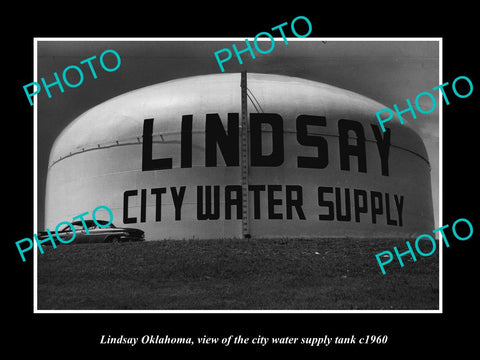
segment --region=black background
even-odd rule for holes
[[[5,43],[2,51],[3,87],[4,126],[2,199],[4,207],[2,252],[5,266],[3,272],[7,285],[2,292],[3,304],[4,351],[15,350],[17,355],[32,351],[34,355],[47,355],[53,358],[86,354],[94,355],[147,353],[151,356],[161,357],[167,354],[198,353],[215,351],[226,354],[254,351],[259,354],[280,350],[284,354],[307,353],[313,357],[334,355],[349,352],[358,356],[370,351],[385,357],[403,354],[407,356],[438,355],[450,349],[460,356],[473,350],[478,332],[475,317],[477,305],[475,260],[477,256],[480,230],[476,205],[478,191],[476,166],[478,121],[474,107],[478,101],[479,86],[476,29],[475,8],[455,8],[450,4],[423,9],[402,1],[373,11],[363,4],[352,7],[344,3],[336,9],[317,2],[315,9],[279,3],[266,12],[245,3],[223,3],[217,6],[208,5],[195,9],[182,2],[180,11],[160,3],[110,3],[104,10],[85,3],[38,9],[31,7],[17,12],[10,7],[9,13],[19,16],[2,24]],[[22,264],[14,242],[33,235],[33,109],[26,101],[22,86],[33,81],[33,37],[224,37],[249,37],[301,15],[308,17],[314,27],[310,37],[443,37],[443,80],[451,82],[460,75],[469,76],[475,88],[471,97],[443,107],[443,224],[451,224],[459,218],[467,218],[474,224],[474,235],[467,241],[450,240],[451,247],[443,250],[443,314],[142,314],[33,314],[33,259],[30,254]],[[242,335],[246,337],[275,336],[343,337],[373,335],[388,335],[388,345],[349,345],[312,348],[301,346],[177,346],[145,345],[132,347],[125,345],[98,345],[102,334],[139,337],[150,334],[186,337]]]

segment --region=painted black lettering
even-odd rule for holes
[[[161,221],[161,216],[162,198],[162,194],[165,194],[166,192],[166,188],[152,188],[151,190],[151,194],[154,195],[156,195],[156,201],[155,210],[156,208],[155,217],[155,221]]]
[[[398,222],[399,224],[399,226],[403,226],[403,203],[404,197],[402,194],[399,199],[398,197],[395,193],[394,197],[395,203],[396,205],[399,218]]]
[[[299,115],[296,120],[297,140],[299,144],[306,146],[317,147],[317,157],[298,156],[297,161],[297,166],[300,168],[309,168],[324,169],[328,164],[328,144],[325,138],[317,135],[308,134],[307,126],[326,126],[326,118],[323,116]]]
[[[287,219],[293,219],[293,209],[294,207],[300,220],[304,220],[306,219],[302,208],[303,204],[303,188],[299,185],[286,185],[286,215]],[[293,197],[293,193],[296,193],[295,198]]]
[[[260,208],[261,210],[260,203],[260,191],[265,191],[265,185],[249,185],[248,187],[249,191],[253,191],[253,211],[254,219],[260,219],[261,214],[260,213]]]
[[[274,192],[277,191],[282,191],[282,185],[269,185],[267,186],[268,206],[268,219],[282,219],[283,217],[282,213],[276,213],[275,210],[275,205],[282,205],[282,199],[276,198],[274,198]]]
[[[239,166],[239,113],[228,113],[228,134],[226,133],[221,120],[218,114],[206,114],[205,143],[205,161],[206,167],[213,167],[217,166],[217,144],[225,161],[226,166]]]
[[[389,170],[388,163],[390,146],[391,142],[390,143],[391,137],[391,132],[388,127],[382,138],[382,133],[377,125],[372,124],[371,126],[376,140],[380,158],[381,160],[381,171],[383,176],[389,176]]]
[[[375,191],[371,191],[371,207],[372,223],[375,224],[377,223],[377,215],[379,215],[383,214],[383,210],[382,193]]]
[[[146,220],[146,189],[141,189],[141,202],[140,222],[144,223]]]
[[[368,213],[368,207],[367,194],[366,190],[354,189],[353,193],[354,201],[354,210],[355,220],[356,222],[360,222],[360,214],[363,213]],[[360,199],[362,198],[361,202],[362,204],[361,206],[360,203]]]
[[[152,159],[152,147],[153,139],[152,141],[153,127],[153,123],[154,119],[145,119],[143,129],[142,157],[142,171],[150,171],[168,169],[172,169],[172,158]]]
[[[226,185],[225,188],[225,219],[232,219],[232,206],[236,206],[236,220],[242,219],[242,185]],[[234,192],[236,194],[234,198],[231,197]]]
[[[182,115],[181,136],[181,168],[188,168],[192,167],[192,129],[193,115]]]
[[[340,162],[340,166],[341,170],[350,170],[350,156],[356,156],[358,161],[358,172],[367,172],[366,158],[365,139],[363,126],[360,122],[351,120],[342,119],[338,121],[339,140]],[[349,143],[349,133],[350,131],[354,132],[356,137],[356,144],[354,145]]]
[[[336,187],[335,190],[336,213],[336,217],[338,221],[351,221],[351,217],[350,196],[350,189],[346,188],[344,189],[345,195],[345,214],[342,214],[342,205],[341,192],[341,188]]]
[[[136,190],[128,190],[124,192],[123,211],[123,223],[126,224],[135,223],[137,222],[137,218],[128,216],[129,198],[129,197],[138,195],[138,191]]]
[[[319,214],[319,220],[330,220],[328,221],[334,220],[334,205],[332,201],[325,201],[324,198],[324,194],[327,193],[333,193],[333,188],[331,187],[327,187],[319,186],[318,189],[318,205],[322,207],[327,207],[328,209],[328,213],[326,214]]]
[[[203,190],[204,186],[197,186],[197,220],[215,220],[219,219],[220,215],[220,210],[219,212],[220,204],[220,196],[219,194],[220,190],[220,186],[216,185],[215,186],[205,186],[205,200],[204,202]],[[212,198],[212,187],[213,187],[213,201]]]
[[[280,115],[272,113],[252,113],[250,116],[250,136],[251,166],[256,166],[273,167],[282,165],[284,161],[284,150],[283,127],[283,120]],[[267,124],[271,126],[272,130],[271,134],[272,138],[272,152],[266,156],[262,152],[262,124]]]
[[[181,220],[181,209],[183,202],[184,197],[186,188],[186,186],[181,186],[179,191],[178,193],[176,187],[172,187],[170,188],[171,194],[175,209],[175,220]]]
[[[390,217],[390,202],[389,193],[385,193],[385,207],[386,215],[387,225],[392,225],[396,226],[397,225],[397,221],[396,221]]]

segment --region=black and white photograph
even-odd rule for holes
[[[37,310],[439,310],[440,277],[437,245],[428,239],[415,243],[416,237],[439,227],[439,102],[438,91],[423,92],[438,85],[441,39],[290,39],[259,39],[222,41],[161,39],[141,40],[37,40],[38,72],[47,75],[38,80],[48,94],[37,93],[38,109],[38,223],[39,229],[49,229],[58,247],[52,247],[47,233],[43,233],[45,253],[37,256]],[[398,257],[393,250],[408,251],[408,238],[421,249]],[[258,53],[270,47],[271,55]],[[398,103],[397,113],[388,108]],[[54,85],[56,68],[60,81]],[[68,246],[56,240],[57,233]],[[221,60],[235,53],[228,62]]]
[[[84,17],[80,10],[57,17],[48,6],[30,11],[14,30],[5,31],[6,108],[11,115],[5,119],[4,171],[7,212],[5,226],[7,348],[23,349],[27,341],[39,356],[133,356],[144,358],[207,354],[268,356],[279,353],[309,358],[348,356],[437,356],[451,350],[461,355],[473,349],[477,332],[466,327],[476,310],[475,284],[478,229],[475,110],[478,80],[471,19],[474,10],[460,7],[436,14],[405,5],[373,12],[344,5],[340,11],[294,7],[261,12],[237,3],[210,13],[184,9],[182,13],[136,6],[103,16],[98,8]]]

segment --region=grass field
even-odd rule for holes
[[[374,255],[397,245],[400,250],[406,248],[405,240],[325,239],[235,240],[211,240],[157,241],[139,243],[66,245],[47,249],[44,255],[38,255],[38,309],[89,310],[188,310],[358,310],[438,309],[439,297],[438,251],[430,257],[418,257],[414,263],[409,255],[404,257],[405,266],[401,268],[397,260],[386,266],[386,275],[382,275]]]

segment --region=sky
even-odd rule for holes
[[[71,40],[53,41],[39,39],[37,53],[37,72],[38,82],[43,76],[47,83],[53,82],[53,72],[61,74],[67,66],[76,65],[84,70],[84,79],[80,86],[73,88],[65,86],[62,94],[56,86],[51,88],[52,97],[48,98],[45,92],[41,92],[35,99],[38,103],[37,161],[38,203],[38,228],[43,230],[45,190],[49,153],[55,139],[70,122],[87,110],[113,97],[142,87],[183,77],[220,73],[220,69],[214,57],[214,52],[236,44],[239,49],[246,47],[242,38],[222,40],[216,39],[191,40],[180,41],[179,37],[154,41],[115,41]],[[225,72],[238,72],[243,71],[294,76],[325,83],[355,92],[377,101],[389,108],[398,103],[399,109],[406,108],[406,98],[413,102],[419,92],[430,91],[438,104],[438,92],[431,89],[439,84],[439,42],[435,40],[422,41],[362,40],[348,41],[340,39],[289,39],[286,45],[282,38],[276,38],[274,49],[268,54],[258,54],[254,60],[247,53],[242,56],[243,64],[239,64],[235,57],[224,64]],[[439,226],[439,106],[429,114],[421,114],[415,120],[408,114],[404,115],[406,120],[424,141],[431,165],[432,188],[434,204],[435,224]],[[100,56],[107,49],[114,49],[121,56],[121,66],[114,72],[104,72],[97,61]],[[93,79],[86,64],[80,66],[80,61],[95,56],[97,79]],[[76,82],[72,70],[71,83]],[[425,103],[423,108],[428,109],[431,104]],[[268,49],[269,44],[265,43],[262,48]]]

